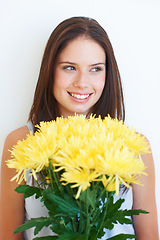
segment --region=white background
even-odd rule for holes
[[[76,16],[86,16],[94,18],[104,27],[108,34],[112,43],[122,78],[126,108],[126,122],[131,128],[133,125],[136,130],[146,135],[151,144],[155,163],[156,177],[156,191],[159,219],[160,223],[160,194],[159,196],[160,170],[160,108],[160,29],[160,0],[78,0],[63,0],[0,0],[0,127],[0,155],[1,155],[5,138],[9,132],[17,128],[26,124],[33,97],[35,87],[39,71],[42,56],[46,42],[55,26],[63,20],[69,17]]]

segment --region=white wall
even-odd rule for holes
[[[81,1],[69,0],[65,1],[59,0],[0,0],[0,101],[0,155],[1,155],[5,136],[12,130],[25,124],[27,120],[32,101],[34,91],[40,66],[41,59],[46,42],[54,27],[60,22],[66,18],[79,15],[88,16],[96,19],[107,31],[113,46],[118,63],[122,78],[125,96],[126,108],[126,120],[129,126],[133,126],[148,137],[152,146],[153,154],[155,162],[156,174],[156,189],[159,218],[160,220],[160,198],[159,191],[160,176],[159,172],[160,168],[160,151],[159,153],[160,126],[159,122],[160,116],[159,106],[160,102],[160,62],[159,58],[160,54],[160,32],[159,28],[160,20],[160,0],[97,0],[79,0]]]

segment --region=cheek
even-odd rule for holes
[[[55,71],[54,78],[54,83],[55,87],[56,85],[60,85],[58,84],[60,83],[62,78],[60,72],[59,71]]]
[[[103,78],[99,79],[99,82],[98,80],[96,86],[98,91],[102,93],[103,90],[105,85],[105,75]]]
[[[63,87],[65,83],[65,79],[62,74],[58,71],[56,71],[54,75],[53,91],[53,92],[57,90],[55,89],[59,89]]]
[[[71,76],[70,76],[62,71],[61,70],[57,70],[56,72],[55,70],[54,79],[54,84],[55,88],[63,88],[63,89],[67,87],[72,81],[72,80]]]

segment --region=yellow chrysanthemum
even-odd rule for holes
[[[80,171],[81,169],[86,172],[85,178],[89,177],[90,173],[94,171],[96,174],[96,176],[106,175],[110,176],[115,179],[114,184],[115,182],[114,190],[115,188],[117,195],[119,191],[119,186],[122,181],[125,186],[129,187],[129,183],[139,183],[134,176],[143,172],[145,167],[141,159],[140,159],[124,145],[124,142],[119,139],[115,140],[113,139],[113,135],[109,134],[107,135],[92,136],[89,141],[85,142],[84,147],[80,148],[84,142],[79,141],[78,145],[76,141],[71,143],[70,141],[64,143],[65,148],[64,153],[61,152],[62,156],[56,158],[58,164],[56,165],[60,166],[59,170],[65,169],[67,171],[71,171],[67,169],[72,169],[72,173],[76,170]],[[71,181],[65,177],[66,182]],[[77,183],[80,182],[78,178]],[[76,183],[76,177],[74,181]]]
[[[123,123],[122,119],[120,122],[118,119],[111,119],[110,116],[109,116],[104,119],[104,124],[106,125],[107,133],[110,132],[113,134],[114,139],[120,138],[120,139],[124,141],[125,145],[127,145],[130,150],[137,154],[149,153],[149,145],[147,139],[139,133],[136,133],[135,129],[129,129],[127,125]]]
[[[74,183],[74,185],[72,185],[72,188],[79,187],[78,191],[76,195],[76,199],[79,198],[79,197],[81,190],[84,191],[89,187],[91,182],[96,181],[97,177],[99,177],[99,174],[94,171],[90,171],[87,169],[68,169],[68,171],[67,171],[62,174],[61,181],[65,181],[66,182],[62,184]]]
[[[36,178],[36,173],[49,166],[49,159],[52,163],[55,170],[56,171],[64,170],[61,179],[64,184],[72,183],[72,187],[79,187],[76,197],[78,198],[81,191],[85,191],[92,181],[101,180],[104,186],[109,190],[116,190],[117,195],[119,191],[119,186],[122,182],[125,186],[130,187],[129,183],[139,183],[136,176],[143,173],[145,167],[142,161],[139,157],[139,153],[147,153],[149,148],[148,143],[144,137],[136,133],[134,129],[129,129],[123,122],[116,119],[112,119],[108,116],[104,120],[92,116],[87,120],[85,116],[81,116],[69,117],[67,119],[57,118],[56,121],[46,122],[41,122],[35,135],[28,135],[27,139],[20,142],[12,149],[12,159],[7,161],[8,166],[11,168],[16,168],[18,173],[14,178],[20,181],[25,179],[26,170],[31,169],[34,177]]]
[[[115,178],[111,176],[107,178],[106,177],[104,174],[101,179],[102,182],[104,186],[107,190],[108,191],[116,191]]]
[[[37,179],[36,174],[36,172],[40,172],[44,167],[49,165],[49,163],[48,159],[53,159],[53,154],[54,156],[57,150],[56,139],[56,134],[55,127],[52,135],[50,131],[46,131],[44,135],[43,132],[38,132],[34,135],[33,136],[31,132],[26,139],[22,141],[19,141],[17,145],[13,147],[13,149],[11,152],[12,159],[7,161],[7,163],[8,167],[17,169],[18,173],[12,180],[16,178],[19,183],[23,180],[23,177],[26,181],[26,179],[25,175],[27,170],[31,169],[33,175],[34,175],[35,179]],[[20,173],[24,176],[20,178],[19,180],[20,174]]]

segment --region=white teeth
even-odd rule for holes
[[[84,99],[88,98],[90,94],[84,95],[82,95],[70,93],[71,95],[72,96],[78,99]]]

